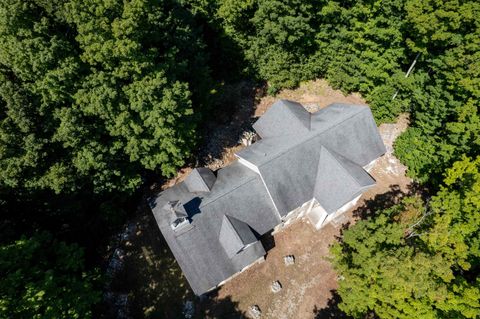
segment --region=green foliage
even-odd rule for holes
[[[452,168],[446,171],[445,184],[431,201],[431,205],[433,213],[433,225],[425,239],[430,249],[438,253],[451,264],[460,269],[467,271],[480,264],[480,157],[474,160],[464,157],[462,161],[455,162]]]
[[[359,1],[343,3],[339,8],[336,19],[340,20],[331,31],[334,35],[334,39],[322,54],[328,55],[330,60],[326,72],[326,76],[334,86],[340,87],[346,91],[359,91],[365,94],[367,99],[376,103],[372,108],[378,119],[389,120],[396,115],[392,112],[386,112],[383,108],[387,107],[395,90],[396,82],[401,81],[402,65],[409,62],[410,57],[404,45],[404,35],[402,31],[405,15],[403,8],[403,1],[391,0],[389,1]]]
[[[342,309],[357,317],[373,311],[381,318],[472,318],[479,314],[477,274],[479,265],[479,160],[468,160],[480,156],[480,2],[473,0],[386,0],[380,1],[280,0],[157,0],[5,0],[0,2],[0,208],[15,227],[4,238],[18,238],[16,232],[47,225],[52,219],[63,225],[66,210],[76,216],[69,221],[88,220],[99,211],[106,211],[95,224],[111,223],[119,215],[111,192],[131,192],[137,189],[149,171],[171,176],[190,156],[196,140],[198,122],[211,110],[212,74],[218,80],[245,75],[268,82],[270,93],[319,76],[326,77],[332,85],[345,91],[359,91],[367,99],[378,122],[393,121],[400,112],[410,112],[411,126],[395,142],[395,154],[407,165],[409,176],[437,190],[448,167],[444,184],[427,208],[432,212],[417,229],[410,228],[426,211],[415,199],[378,213],[378,218],[360,222],[345,234],[344,243],[333,248],[335,265],[345,278],[339,289],[343,299]],[[0,311],[9,312],[18,311],[15,316],[86,317],[95,298],[69,304],[64,295],[76,298],[91,289],[92,275],[82,278],[82,263],[67,264],[62,256],[82,259],[77,247],[56,242],[45,234],[1,248],[0,268],[8,275],[2,281]],[[59,277],[57,285],[39,276],[42,271]],[[407,79],[404,74],[417,56],[415,67]],[[14,266],[9,260],[17,260],[19,277],[14,277]],[[9,285],[23,293],[15,298]],[[25,263],[15,257],[14,251],[19,251]],[[47,255],[58,261],[51,264],[45,259]],[[44,261],[33,265],[33,257]],[[50,246],[59,248],[57,256]],[[56,293],[66,286],[65,294]]]
[[[246,0],[240,1],[216,0],[216,15],[226,34],[241,47],[253,73],[268,82],[270,93],[275,92],[282,88],[295,86],[301,81],[321,76],[326,77],[332,85],[345,91],[359,91],[367,99],[378,122],[393,121],[400,112],[410,111],[411,127],[397,142],[396,147],[398,157],[409,167],[409,175],[422,182],[438,184],[445,169],[464,154],[471,156],[479,156],[478,137],[479,128],[478,117],[480,90],[480,5],[477,1],[444,0],[440,1],[422,0],[355,1],[315,0],[304,1]],[[409,77],[405,79],[405,74],[415,60],[415,67]],[[464,115],[469,111],[472,119]]]
[[[209,73],[201,37],[193,27],[191,16],[175,2],[167,0],[158,2],[138,0],[125,2],[109,1],[61,1],[49,3],[33,0],[26,1],[10,0],[0,4],[0,81],[0,182],[2,187],[21,187],[29,189],[52,189],[59,193],[86,188],[99,192],[115,190],[134,190],[141,182],[142,171],[155,169],[165,175],[172,175],[178,166],[183,165],[195,142],[195,126],[200,116],[193,114],[194,102],[199,112],[208,101]]]
[[[477,318],[480,314],[480,279],[476,278],[475,272],[480,264],[480,217],[478,213],[480,208],[480,157],[473,161],[465,157],[446,172],[445,185],[432,199],[428,208],[417,198],[407,198],[399,205],[377,212],[375,218],[360,221],[344,233],[342,242],[334,245],[331,250],[335,268],[344,279],[340,281],[338,291],[342,299],[340,309],[357,318],[362,318],[365,314],[374,313],[380,318]]]
[[[90,272],[86,272],[84,268],[83,251],[76,245],[57,241],[47,233],[39,233],[30,238],[23,238],[11,244],[0,246],[0,318],[53,318],[90,318],[92,314],[92,306],[100,300],[101,294],[95,287],[98,276]]]
[[[412,127],[408,130],[416,130],[415,134],[408,131],[397,141],[396,150],[399,157],[409,168],[410,176],[435,184],[440,181],[441,173],[463,154],[474,156],[479,155],[478,140],[480,125],[479,119],[480,75],[480,26],[479,22],[480,4],[475,1],[412,1],[405,3],[406,17],[406,26],[409,36],[406,43],[412,51],[421,52],[423,56],[412,79],[411,89],[403,92],[401,97],[411,105]],[[406,151],[418,143],[419,135],[430,144],[424,155],[417,149],[417,159]]]
[[[314,77],[316,66],[312,59],[316,46],[315,39],[314,20],[311,13],[315,11],[313,1],[301,1],[297,0],[279,1],[266,0],[256,1],[250,0],[240,1],[220,0],[217,14],[224,25],[225,31],[244,50],[246,59],[250,62],[253,69],[261,78],[269,81],[269,89],[272,93],[283,87],[292,87],[298,84],[301,80]]]

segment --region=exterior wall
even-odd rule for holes
[[[334,219],[340,215],[344,213],[351,208],[357,203],[361,196],[361,194],[351,201],[347,203],[335,212],[327,216],[323,222],[318,225],[314,224],[309,214],[313,213],[317,209],[322,208],[320,204],[314,199],[308,201],[301,206],[294,210],[288,213],[283,219],[282,223],[276,226],[273,231],[272,235],[280,231],[288,226],[292,222],[302,217],[307,216],[317,230],[323,227]],[[230,277],[219,283],[216,287],[212,287],[211,291],[216,288],[221,286],[255,264],[263,262],[265,259],[264,255],[258,259],[245,267],[241,270]]]
[[[368,172],[372,171],[371,170],[374,166],[378,159],[378,158],[374,160],[363,167],[365,171],[366,170]]]
[[[272,235],[283,229],[293,222],[293,221],[305,216],[311,208],[313,204],[313,202],[317,202],[313,199],[311,200],[306,202],[299,207],[293,210],[286,215],[287,216],[282,217],[282,223],[276,226],[273,231]]]
[[[340,209],[333,213],[328,216],[325,221],[324,224],[326,224],[328,223],[340,215],[344,213],[354,206],[355,206],[359,199],[360,199],[361,195],[359,195],[351,201],[346,204],[340,208]]]
[[[323,225],[325,220],[328,216],[327,212],[324,210],[322,206],[318,204],[307,214],[307,217],[311,224],[318,230]]]
[[[311,210],[307,216],[312,224],[317,230],[323,227],[334,219],[340,215],[344,213],[354,206],[358,201],[362,195],[359,195],[351,201],[347,203],[339,209],[333,213],[329,215],[322,221],[322,215],[326,213],[318,203],[312,210]]]

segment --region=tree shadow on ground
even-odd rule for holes
[[[410,196],[419,196],[425,200],[428,196],[428,189],[425,188],[416,183],[412,183],[408,185],[406,190],[402,190],[399,185],[390,185],[389,190],[383,193],[375,195],[373,198],[367,200],[352,212],[354,219],[358,220],[358,219],[362,220],[374,217],[378,211],[390,208],[395,205],[400,203],[403,198]],[[342,241],[343,233],[351,227],[352,223],[351,221],[347,221],[340,226],[340,234],[335,236],[336,240],[340,242]]]
[[[208,293],[202,297],[202,301],[200,303],[198,318],[203,318],[214,319],[212,318],[238,319],[245,318],[246,314],[242,311],[238,309],[238,302],[232,300],[230,295],[224,298],[218,298],[218,294],[220,287]]]
[[[324,308],[319,309],[315,306],[313,311],[315,319],[352,319],[354,318],[347,315],[342,311],[338,307],[339,302],[340,304],[341,298],[335,290],[331,290],[332,296],[328,301],[327,306]]]
[[[424,198],[428,196],[427,190],[416,183],[412,183],[408,185],[406,190],[402,190],[399,185],[390,185],[389,191],[385,192],[381,194],[377,194],[374,198],[366,200],[365,203],[353,211],[353,215],[355,218],[366,219],[375,216],[377,211],[387,209],[401,202],[402,199],[409,196],[420,196]]]
[[[127,240],[122,241],[119,247],[123,252],[123,265],[111,280],[111,284],[108,289],[116,299],[123,298],[129,299],[125,304],[120,305],[116,302],[111,302],[108,310],[104,304],[101,318],[119,318],[119,311],[128,315],[124,318],[186,318],[184,312],[187,301],[192,304],[192,312],[193,318],[243,318],[245,314],[238,309],[238,303],[231,300],[231,297],[218,298],[218,289],[200,298],[195,296],[161,233],[153,216],[145,202],[143,210],[133,222],[135,226],[133,231]]]
[[[243,133],[249,131],[253,132],[252,124],[256,121],[253,116],[255,112],[257,102],[257,98],[261,95],[262,90],[255,83],[247,81],[243,81],[237,83],[225,85],[216,101],[211,113],[200,130],[202,138],[194,154],[194,166],[202,166],[211,165],[215,162],[218,162],[215,168],[221,167],[223,163],[222,159],[226,156],[233,156],[233,154],[224,154],[228,149],[234,147],[239,146]]]
[[[127,239],[122,240],[118,248],[122,253],[122,265],[112,278],[109,290],[117,295],[128,296],[128,308],[129,318],[184,318],[182,311],[186,301],[194,301],[195,297],[188,284],[179,266],[159,230],[152,214],[146,203],[138,208],[143,211],[131,223],[133,230]],[[105,318],[115,318],[119,316],[112,315]]]
[[[411,183],[406,190],[402,190],[399,185],[390,185],[389,190],[383,193],[375,195],[373,198],[367,200],[353,211],[353,217],[356,219],[364,219],[373,218],[378,211],[390,208],[395,205],[399,204],[403,199],[409,196],[419,196],[425,200],[429,195],[428,190],[416,183]],[[341,297],[336,290],[331,290],[332,296],[329,300],[326,307],[321,309],[314,307],[313,312],[315,316],[315,319],[331,319],[335,318],[346,319],[352,318],[344,313],[338,306],[341,301]],[[350,227],[351,223],[350,221],[342,224],[340,231],[340,235],[336,236],[337,241],[342,242],[343,233]]]

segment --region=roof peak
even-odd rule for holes
[[[263,138],[290,135],[295,135],[304,134],[310,131],[311,114],[299,103],[282,99],[274,103],[253,125],[253,127],[259,136]]]
[[[187,187],[189,192],[193,193],[198,192],[210,192],[216,180],[216,176],[209,168],[203,167],[195,168],[190,173],[185,180],[185,183]]]
[[[222,246],[230,259],[233,257],[247,245],[257,241],[257,240],[250,227],[248,224],[234,217],[225,214],[222,219],[222,223],[219,236],[219,240]]]
[[[360,187],[365,187],[370,185],[375,182],[375,181],[365,169],[360,165],[354,162],[348,158],[334,151],[329,149],[323,145],[321,146],[320,161],[323,152],[328,152],[332,157],[348,174]]]

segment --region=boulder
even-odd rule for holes
[[[282,287],[281,283],[277,280],[278,281],[274,281],[271,286],[271,291],[274,293],[278,293],[282,288]]]

